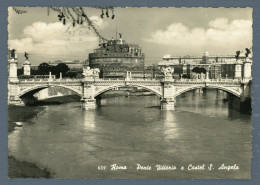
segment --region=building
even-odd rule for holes
[[[136,44],[130,44],[123,40],[120,34],[120,39],[112,39],[98,45],[101,46],[93,51],[95,52],[89,54],[89,66],[92,68],[100,68],[100,78],[125,78],[127,70],[132,72],[132,77],[136,77],[138,78],[144,76],[144,60],[145,56],[140,47]]]
[[[208,52],[205,52],[203,56],[175,56],[167,55],[163,56],[163,60],[157,63],[160,70],[169,66],[174,68],[174,78],[180,78],[180,77],[193,79],[194,78],[206,78],[207,72],[209,78],[213,79],[218,78],[216,79],[225,78],[233,78],[239,73],[243,74],[244,68],[242,64],[246,62],[247,58],[244,56],[242,56],[237,60],[235,56],[228,55],[226,56],[210,56]],[[237,78],[244,78],[242,77],[237,76]],[[248,60],[252,60],[249,57]]]

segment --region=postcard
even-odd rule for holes
[[[253,31],[253,8],[224,8],[196,7],[190,8],[160,7],[57,7],[53,6],[37,7],[8,6],[8,160],[8,178],[99,179],[251,179],[252,139],[251,128],[252,105]]]

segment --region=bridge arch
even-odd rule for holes
[[[174,96],[175,98],[180,95],[191,90],[202,88],[208,88],[221,90],[228,93],[233,95],[237,97],[240,97],[242,93],[242,92],[241,88],[237,89],[237,87],[228,87],[217,85],[213,85],[214,84],[210,85],[200,85],[185,87],[180,90],[176,92]]]
[[[24,96],[29,93],[32,92],[33,92],[33,94],[43,89],[45,89],[51,87],[62,87],[66,89],[68,89],[74,92],[81,97],[82,97],[82,92],[78,90],[75,89],[75,88],[68,86],[58,84],[56,85],[50,85],[46,84],[44,85],[38,85],[31,87],[25,89],[20,92],[18,96],[20,97]]]
[[[101,89],[96,92],[95,91],[94,97],[96,97],[107,91],[120,87],[140,87],[154,93],[158,96],[161,97],[163,96],[161,90],[162,92],[162,87],[160,87],[160,91],[158,91],[148,86],[136,84],[127,85],[123,84],[119,84],[115,85],[112,85],[107,87],[103,89]]]

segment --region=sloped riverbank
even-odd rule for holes
[[[17,125],[16,123],[18,122],[22,122],[35,116],[46,108],[42,107],[44,106],[29,106],[23,107],[25,106],[19,106],[9,105],[8,108],[8,132],[10,132],[14,131],[14,130]]]
[[[46,167],[42,168],[33,163],[32,163],[25,161],[16,159],[14,156],[8,155],[8,177],[11,178],[48,178],[52,177],[53,173],[50,172]],[[26,106],[28,107],[21,106],[17,106],[9,105],[8,108],[8,133],[10,134],[18,127],[23,126],[17,123],[25,121],[36,116],[42,111],[45,109],[43,106]]]
[[[8,177],[11,178],[50,178],[52,177],[52,173],[46,168],[39,168],[36,164],[18,160],[14,157],[12,156],[8,156]]]

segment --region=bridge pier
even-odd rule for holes
[[[243,114],[251,114],[252,112],[251,101],[253,100],[249,97],[236,97],[230,94],[229,96],[228,94],[228,104],[229,108],[234,110],[238,111]]]
[[[174,99],[170,99],[164,98],[160,101],[161,107],[161,109],[164,110],[175,110],[175,100]]]
[[[13,97],[9,97],[8,101],[8,105],[13,105],[24,106],[25,105],[21,99],[17,96],[11,96]]]
[[[30,105],[34,105],[36,101],[34,97],[31,95],[22,97],[14,96],[10,96],[8,100],[8,104],[10,105],[25,106]]]
[[[101,99],[103,99],[99,96],[97,96],[96,99],[96,106],[101,107]]]
[[[96,103],[96,99],[92,98],[94,99],[88,98],[82,98],[81,101],[81,107],[87,110],[94,109],[97,107]]]

